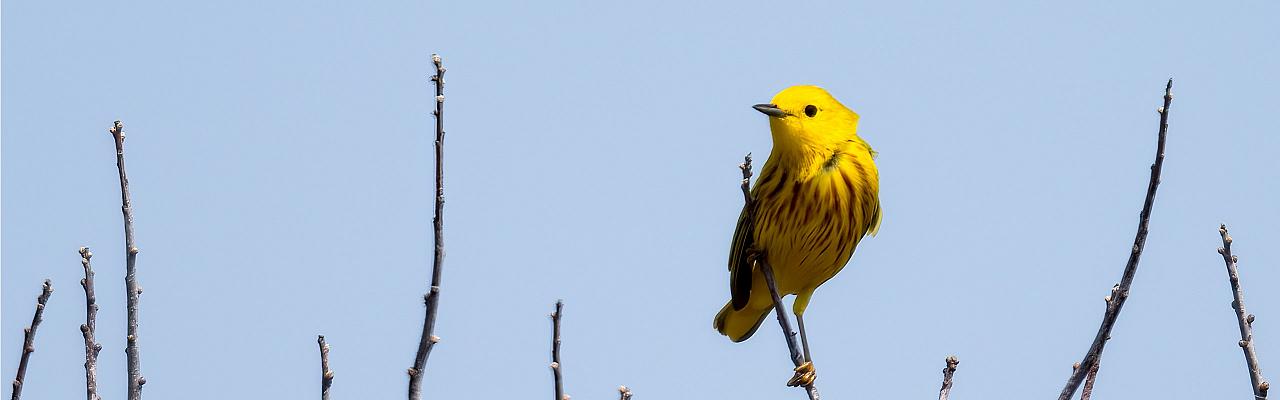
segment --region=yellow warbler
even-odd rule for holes
[[[802,316],[815,289],[838,273],[849,260],[860,240],[878,229],[881,217],[878,195],[878,172],[873,160],[876,154],[856,133],[859,116],[817,86],[793,86],[777,94],[770,104],[758,104],[753,108],[767,115],[773,140],[773,148],[751,192],[754,210],[744,209],[739,218],[731,247],[729,260],[731,299],[715,317],[714,327],[735,342],[749,339],[772,309],[773,301],[760,269],[754,267],[747,258],[753,251],[772,265],[780,295],[796,294],[793,307],[808,359],[808,346]]]

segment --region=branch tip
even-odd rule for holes
[[[942,372],[943,372],[943,380],[941,388],[939,392],[939,400],[948,400],[950,391],[953,385],[953,377],[959,363],[958,357],[954,355],[949,355],[945,360],[946,365]]]
[[[1155,155],[1155,160],[1150,169],[1150,175],[1137,229],[1130,256],[1123,272],[1121,281],[1113,290],[1113,297],[1109,300],[1101,323],[1093,341],[1081,362],[1076,364],[1070,377],[1060,393],[1059,400],[1070,400],[1089,374],[1095,374],[1104,348],[1127,297],[1141,257],[1142,250],[1147,239],[1149,223],[1163,165],[1169,113],[1172,97],[1172,77],[1166,85],[1163,105],[1157,109],[1159,113],[1159,122]]]
[[[317,335],[317,341],[320,353],[322,375],[321,386],[321,394],[322,400],[329,400],[330,396],[329,392],[335,375],[329,366],[329,360],[328,355],[331,348],[327,342],[324,335]]]
[[[554,310],[551,314],[552,331],[551,354],[551,360],[550,367],[553,373],[553,387],[555,399],[568,398],[568,395],[564,394],[563,379],[561,368],[560,347],[561,349],[561,321],[564,302],[559,298],[554,305]]]
[[[443,223],[444,189],[444,171],[443,154],[444,127],[443,120],[444,88],[443,75],[445,71],[440,55],[432,53],[432,61],[436,72],[432,80],[434,84],[436,101],[433,113],[435,117],[435,139],[434,143],[435,167],[435,194],[434,215],[432,220],[434,249],[429,294],[424,296],[425,314],[418,350],[415,356],[414,365],[409,370],[408,399],[413,400],[421,399],[422,372],[433,346],[440,340],[433,333],[437,316],[439,287],[441,283],[444,253]]]

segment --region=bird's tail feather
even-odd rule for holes
[[[772,307],[754,308],[749,302],[744,308],[734,311],[733,304],[729,303],[715,316],[714,327],[722,334],[728,337],[734,342],[740,342],[750,338],[759,327],[770,311]]]

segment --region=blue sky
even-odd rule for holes
[[[123,247],[110,123],[124,120],[139,248],[142,365],[148,398],[312,398],[320,390],[316,333],[329,338],[337,399],[402,397],[419,334],[430,263],[431,141],[430,53],[442,53],[447,67],[446,264],[436,347],[426,372],[426,398],[551,397],[548,314],[557,297],[566,300],[563,350],[567,392],[578,399],[611,398],[620,383],[632,387],[637,398],[803,398],[782,384],[791,374],[782,338],[772,321],[747,343],[733,344],[711,329],[711,318],[729,297],[724,259],[741,202],[736,165],[747,151],[762,161],[771,146],[765,118],[748,107],[793,84],[819,84],[862,115],[860,133],[878,151],[884,219],[879,236],[863,242],[849,267],[817,292],[806,316],[822,393],[828,398],[928,398],[936,394],[945,355],[961,357],[952,399],[1054,397],[1094,335],[1110,287],[1118,280],[1131,243],[1153,153],[1160,95],[1166,78],[1176,78],[1166,163],[1141,270],[1106,353],[1095,394],[1100,398],[1218,398],[1250,395],[1216,230],[1220,221],[1231,225],[1264,372],[1280,373],[1280,270],[1280,190],[1274,117],[1280,99],[1277,5],[1271,2],[1118,4],[934,3],[913,2],[544,4],[404,2],[143,2],[7,1],[3,7],[3,279],[2,374],[11,378],[41,279],[55,284],[23,393],[32,399],[83,396],[79,245],[93,248],[99,293],[100,385],[106,399],[124,398]]]

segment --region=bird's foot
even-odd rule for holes
[[[812,363],[807,361],[794,369],[795,375],[787,382],[787,386],[794,387],[812,385],[816,378],[816,372]]]

